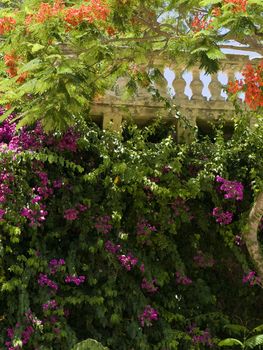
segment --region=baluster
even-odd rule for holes
[[[156,68],[160,71],[160,75],[155,82],[155,86],[158,90],[159,94],[163,97],[168,97],[168,83],[164,76],[164,67],[162,66],[156,66]]]
[[[203,95],[202,94],[203,87],[203,83],[200,78],[200,70],[197,68],[192,69],[193,79],[190,86],[193,94],[191,100],[199,100],[204,101],[205,99]]]
[[[175,92],[175,97],[174,97],[176,101],[186,100],[187,98],[187,96],[185,94],[186,82],[182,76],[183,72],[181,70],[175,72],[175,78],[172,84],[173,87]]]
[[[215,101],[218,100],[224,100],[224,99],[221,95],[222,85],[219,81],[218,79],[218,75],[217,74],[213,74],[212,76],[211,74],[211,79],[212,79],[209,85],[209,89],[211,93],[211,100]]]

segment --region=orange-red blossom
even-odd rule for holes
[[[13,17],[2,17],[4,18],[0,18],[0,35],[2,35],[10,31],[15,27],[16,21]]]
[[[245,92],[245,102],[252,110],[256,110],[260,107],[263,107],[263,59],[256,68],[249,64],[246,65],[242,72],[243,78],[242,80],[237,80],[234,82],[230,82],[228,86],[228,92],[231,94],[236,94],[239,92]]]
[[[248,1],[246,0],[224,0],[225,5],[226,4],[230,4],[233,5],[232,10],[232,12],[236,13],[239,12],[245,12],[247,11],[247,7]]]
[[[10,53],[4,55],[4,60],[5,64],[8,68],[6,71],[9,76],[9,77],[13,78],[13,77],[17,76],[17,56],[12,53]],[[21,74],[20,74],[16,81],[16,82],[21,83],[23,83],[26,79],[29,73],[25,72]]]
[[[39,23],[43,23],[50,18],[59,16],[70,26],[74,27],[85,21],[92,23],[96,20],[106,20],[108,16],[110,11],[107,5],[103,1],[99,0],[92,0],[83,2],[80,7],[65,7],[63,0],[55,0],[54,4],[53,6],[49,4],[45,3],[41,3],[37,12],[26,17],[25,23],[27,26],[34,22]]]

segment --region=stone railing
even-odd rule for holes
[[[156,87],[161,95],[169,99],[175,107],[173,116],[167,110],[162,102],[156,102],[145,89],[139,89],[136,96],[133,99],[123,100],[121,96],[121,92],[126,83],[125,77],[118,80],[114,89],[101,98],[96,100],[92,107],[91,112],[92,118],[96,121],[100,122],[103,128],[110,128],[118,131],[121,127],[122,121],[128,118],[132,118],[138,125],[145,125],[155,118],[160,117],[166,119],[173,119],[177,126],[178,139],[184,138],[189,136],[183,134],[186,132],[185,124],[180,121],[187,119],[188,123],[194,126],[200,123],[206,123],[213,122],[228,111],[234,110],[233,104],[228,100],[227,95],[224,89],[228,82],[240,78],[240,72],[245,63],[249,61],[248,55],[240,54],[236,49],[237,53],[228,54],[221,64],[221,71],[216,74],[210,75],[206,75],[196,67],[194,67],[187,71],[182,67],[177,67],[171,64],[169,67],[159,64],[158,67],[163,74],[163,77]],[[250,62],[257,65],[259,59],[255,58]],[[177,118],[181,114],[186,118]],[[242,95],[240,99],[242,102]]]

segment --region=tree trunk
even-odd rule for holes
[[[251,258],[254,264],[258,274],[261,280],[261,285],[263,288],[263,252],[261,249],[260,244],[257,237],[258,230],[261,220],[263,216],[263,192],[261,192],[256,198],[254,202],[253,206],[249,214],[248,227],[247,231],[244,233],[243,238],[246,245]]]

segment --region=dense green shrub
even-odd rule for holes
[[[219,131],[215,143],[209,140],[197,141],[189,145],[177,145],[171,136],[155,139],[154,128],[139,130],[134,126],[127,126],[122,135],[100,130],[93,125],[81,132],[70,130],[64,135],[45,135],[39,124],[32,130],[24,129],[16,133],[13,125],[6,121],[0,127],[1,147],[1,223],[0,305],[1,315],[0,344],[8,349],[70,349],[79,341],[89,338],[96,339],[113,350],[205,349],[215,345],[220,337],[225,337],[224,324],[241,320],[255,325],[260,323],[263,300],[259,291],[261,282],[252,270],[241,236],[254,191],[260,183],[262,175],[262,161],[260,157],[262,146],[262,124],[252,132],[247,128],[245,120],[236,127],[236,131],[231,141],[225,141]],[[240,134],[245,142],[240,144]],[[231,218],[222,216],[228,212]]]

